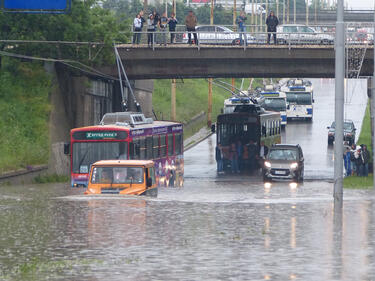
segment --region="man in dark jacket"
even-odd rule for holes
[[[361,156],[362,164],[362,171],[361,175],[365,177],[369,176],[368,175],[368,164],[370,159],[370,155],[366,145],[363,145],[362,148]]]
[[[267,17],[266,22],[267,27],[268,37],[267,43],[270,44],[270,41],[271,33],[273,34],[274,44],[277,44],[276,37],[276,32],[277,26],[279,23],[278,18],[275,16],[273,11],[271,11],[269,16]]]

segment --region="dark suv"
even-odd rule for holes
[[[290,179],[298,182],[302,182],[304,177],[304,159],[302,150],[299,145],[278,144],[272,146],[269,150],[268,154],[265,159],[262,172],[264,181],[276,179]]]
[[[356,142],[355,141],[356,129],[352,120],[345,120],[343,130],[344,128],[344,141],[348,141],[349,145],[351,145]],[[329,128],[328,135],[328,144],[331,145],[332,145],[335,139],[335,122],[333,122],[330,127],[327,127],[328,130]]]

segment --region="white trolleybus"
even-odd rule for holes
[[[273,111],[280,112],[281,122],[281,126],[285,126],[287,123],[287,101],[286,94],[283,92],[274,89],[273,85],[266,85],[264,91],[261,92],[262,97],[259,101],[259,103],[265,110],[269,111]]]
[[[306,120],[311,121],[313,117],[313,105],[314,101],[313,96],[313,87],[310,81],[299,79],[293,79],[288,81],[286,91],[285,89],[288,104],[287,115],[288,119],[290,118],[302,119]]]

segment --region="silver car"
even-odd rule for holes
[[[232,30],[224,26],[202,25],[196,27],[196,31],[198,38],[199,44],[208,44],[237,45],[241,42],[239,41],[240,34],[232,31]],[[182,39],[182,43],[188,43],[188,32],[185,32]],[[246,34],[248,43],[253,42],[254,38],[250,34]],[[195,40],[193,34],[191,34],[191,40]]]
[[[303,153],[301,148],[298,144],[296,145],[278,144],[270,147],[269,151],[264,161],[262,172],[264,181],[269,181],[275,179],[284,179],[293,180],[298,182],[302,182],[304,177],[304,160]]]
[[[284,24],[286,25],[281,25],[277,27],[277,40],[278,44],[322,44],[327,45],[334,44],[334,38],[332,35],[318,32],[313,28],[305,25],[291,24]]]

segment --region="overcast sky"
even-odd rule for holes
[[[354,8],[352,9],[358,8],[363,9],[367,8],[368,9],[373,9],[374,5],[374,0],[344,0],[346,4],[347,2],[349,7],[350,8]]]

